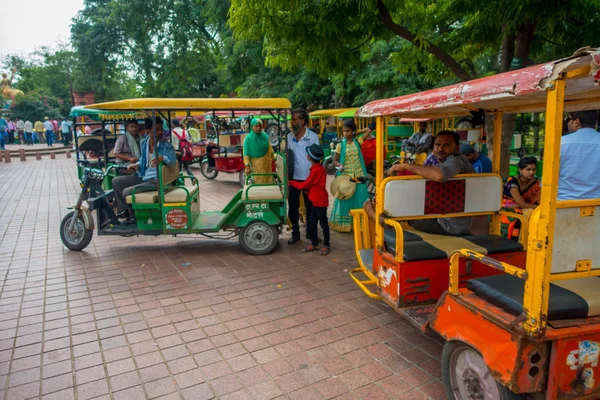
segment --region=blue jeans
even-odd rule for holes
[[[8,136],[7,132],[3,131],[5,132],[0,132],[0,150],[5,150],[5,146],[7,139]]]
[[[53,132],[50,130],[46,130],[46,141],[48,146],[52,146],[53,142]]]
[[[32,145],[33,143],[33,133],[31,132],[26,132],[25,135],[25,140],[26,144],[28,144]]]

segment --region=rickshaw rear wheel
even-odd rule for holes
[[[278,242],[278,238],[279,234],[277,228],[262,221],[254,221],[244,228],[242,228],[239,237],[240,246],[249,254],[254,255],[264,255],[270,253],[276,246]]]
[[[239,182],[242,187],[245,187],[246,181],[246,175],[244,170],[241,170],[239,173]]]
[[[214,168],[210,168],[209,164],[207,159],[204,159],[201,163],[201,172],[204,177],[211,180],[216,178],[218,174],[218,171]]]
[[[467,400],[476,398],[487,399],[512,400],[522,399],[522,397],[514,393],[507,388],[496,381],[493,377],[483,358],[479,352],[470,346],[460,341],[447,341],[443,348],[441,363],[442,371],[442,377],[446,393],[448,399],[463,400]]]
[[[86,248],[92,240],[93,234],[93,230],[86,229],[83,218],[79,215],[76,219],[72,231],[68,229],[71,219],[75,211],[71,211],[62,220],[60,228],[60,234],[62,242],[69,250],[76,251],[80,251]]]

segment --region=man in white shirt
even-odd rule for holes
[[[33,124],[31,121],[27,120],[24,125],[25,139],[25,143],[29,145],[33,145]]]
[[[558,200],[569,200],[592,199],[600,198],[600,133],[596,129],[598,118],[598,111],[588,111],[570,112],[567,117],[568,134],[561,138],[561,151],[558,190]]]
[[[64,117],[60,124],[60,130],[62,134],[63,141],[64,147],[68,146],[71,141],[71,124],[66,117],[65,119]]]
[[[172,129],[171,138],[171,143],[176,151],[177,157],[180,162],[180,169],[182,168],[186,170],[187,174],[190,176],[194,176],[191,170],[189,161],[182,161],[181,158],[180,140],[185,139],[186,141],[191,143],[191,136],[188,131],[183,129],[178,119],[172,119],[171,122]]]
[[[17,118],[16,123],[16,127],[19,143],[20,144],[25,144],[24,136],[25,122],[18,117]]]
[[[293,153],[294,169],[293,179],[300,182],[304,181],[308,178],[312,164],[306,157],[306,148],[314,144],[319,145],[319,139],[317,134],[307,128],[308,116],[307,111],[300,109],[296,109],[291,111],[292,117],[292,132],[289,133],[287,139],[287,148]],[[306,215],[307,221],[312,210],[312,204],[308,198],[307,192],[299,190],[289,186],[288,204],[289,210],[288,216],[292,225],[292,237],[289,239],[288,244],[294,244],[300,240],[299,219],[300,195],[303,195],[306,211]],[[311,239],[307,234],[307,239]]]
[[[46,140],[48,147],[50,147],[53,145],[54,137],[54,127],[52,123],[48,118],[49,117],[45,117],[45,120],[43,124],[44,130],[45,130]]]

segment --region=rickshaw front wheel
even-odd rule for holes
[[[522,397],[512,392],[507,388],[496,381],[480,353],[470,346],[460,341],[449,341],[444,344],[442,355],[442,377],[446,393],[448,399],[458,400],[481,399],[513,400],[522,399]]]
[[[238,177],[240,185],[243,187],[245,187],[246,181],[246,177],[245,170],[241,170],[239,173],[239,177]]]
[[[270,253],[276,246],[278,242],[278,236],[279,234],[277,228],[262,221],[254,221],[244,228],[242,228],[239,237],[240,246],[249,254],[254,255],[264,255]]]
[[[79,215],[75,220],[72,229],[68,229],[72,218],[75,211],[71,211],[62,220],[60,228],[60,234],[62,242],[69,250],[76,251],[80,251],[86,248],[92,240],[93,230],[87,229],[86,230],[83,218]]]

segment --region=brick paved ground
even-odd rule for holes
[[[356,265],[351,235],[333,234],[331,255],[302,254],[300,245],[288,247],[286,233],[272,256],[250,257],[241,251],[236,241],[213,241],[190,236],[126,238],[96,236],[85,252],[70,252],[61,245],[58,228],[61,218],[76,198],[78,187],[73,160],[61,159],[0,164],[0,399],[145,399],[269,399],[273,398],[306,399],[444,399],[440,378],[441,342],[422,335],[384,306],[365,297],[349,278],[345,270]],[[220,177],[214,182],[201,181],[202,210],[219,208],[238,189],[235,178]]]

